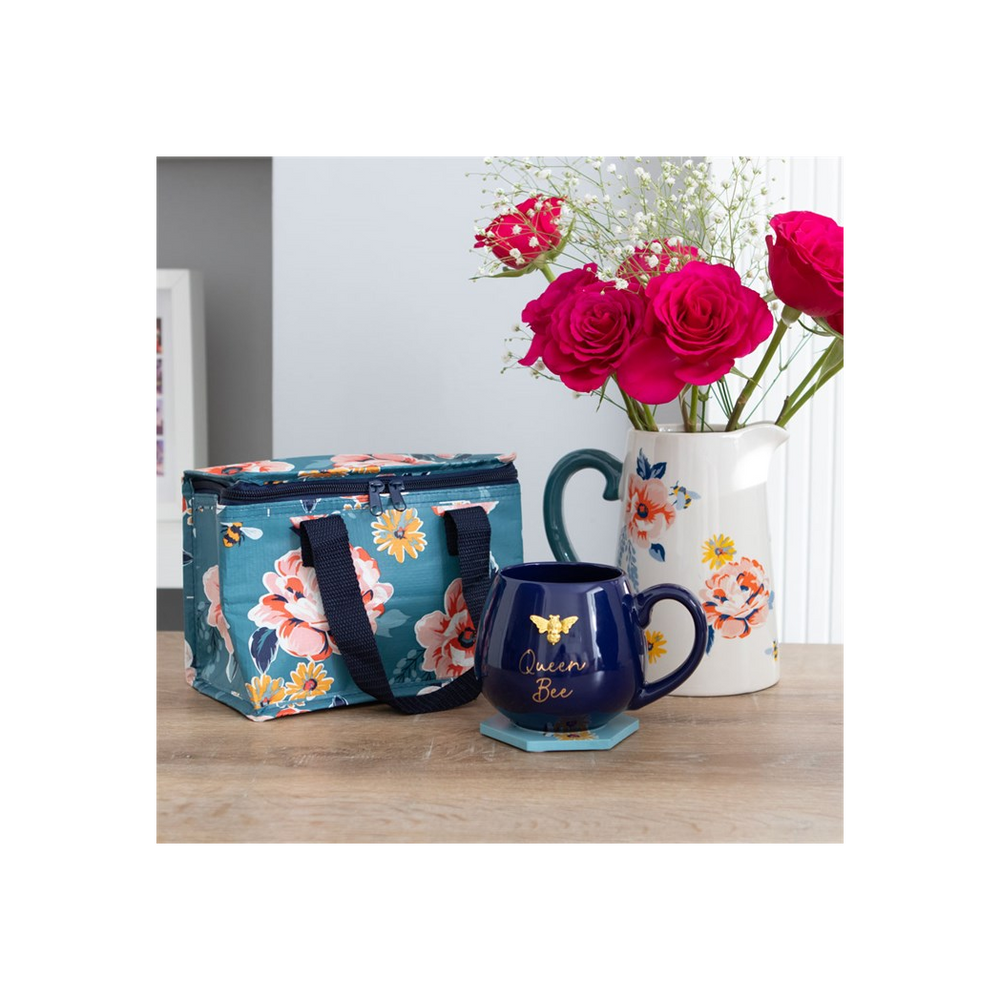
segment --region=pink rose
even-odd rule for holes
[[[619,365],[618,378],[622,390],[643,403],[662,403],[676,398],[685,384],[709,385],[729,372],[737,360],[749,354],[771,334],[774,325],[771,315],[761,295],[741,283],[738,273],[728,265],[692,261],[676,272],[654,276],[646,287],[645,335],[632,346]]]
[[[521,203],[511,212],[494,218],[486,227],[483,235],[476,237],[476,248],[486,247],[507,266],[517,269],[522,268],[541,255],[555,248],[563,238],[556,224],[561,211],[562,198],[531,198]]]
[[[650,243],[635,247],[635,252],[623,261],[616,273],[618,278],[629,281],[631,287],[635,290],[653,275],[679,269],[691,260],[699,258],[698,248],[687,246],[674,246],[658,243],[659,251],[652,249]]]
[[[522,312],[522,321],[530,327],[536,335],[522,364],[531,365],[541,356],[543,343],[548,336],[548,330],[552,314],[556,307],[579,290],[599,281],[596,276],[597,264],[590,263],[583,267],[562,273],[553,282],[549,284],[539,297],[527,303]]]
[[[844,228],[828,217],[807,211],[796,211],[776,215],[769,222],[776,236],[766,236],[769,274],[775,294],[787,305],[812,317],[825,318],[831,327],[843,334],[844,240]]]
[[[613,282],[601,282],[596,279],[596,264],[589,265],[563,274],[552,283],[538,299],[528,303],[521,317],[535,335],[527,353],[520,363],[528,367],[541,357],[548,369],[559,376],[568,387],[579,392],[589,392],[601,386],[613,371],[635,338],[642,330],[644,303],[642,296],[632,291],[616,289]]]

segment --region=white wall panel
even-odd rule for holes
[[[785,642],[843,643],[843,372],[825,386],[789,422],[790,439],[775,458],[769,483],[769,506],[772,536],[773,580],[779,624],[779,640]],[[769,209],[765,216],[792,210],[808,210],[831,216],[843,225],[842,162],[838,157],[792,157],[760,159],[766,167]],[[782,358],[788,365],[751,419],[775,420],[784,399],[812,367],[829,341],[819,337],[790,358],[797,339],[790,333],[782,346]],[[739,365],[742,371],[753,372],[764,352],[764,346]],[[718,160],[719,171],[729,171],[729,158]]]

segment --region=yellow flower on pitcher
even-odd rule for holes
[[[426,546],[425,535],[421,530],[423,523],[417,516],[417,509],[409,508],[402,511],[393,509],[385,511],[378,519],[372,522],[373,536],[379,552],[388,551],[400,564],[406,555],[415,558]]]
[[[258,710],[269,705],[281,702],[285,696],[285,686],[282,680],[265,675],[252,678],[250,683],[244,684],[247,690],[254,709]]]
[[[661,632],[653,630],[645,630],[645,636],[647,647],[647,655],[650,663],[654,663],[666,652],[667,646],[665,638]]]
[[[715,570],[719,569],[726,564],[732,561],[736,553],[734,540],[721,533],[710,538],[703,543],[703,553],[702,562],[710,564],[710,569]]]
[[[293,700],[310,699],[327,693],[335,680],[326,675],[325,667],[315,662],[299,662],[296,669],[291,673],[290,678],[284,688],[285,696]]]

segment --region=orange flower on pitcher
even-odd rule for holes
[[[676,514],[668,489],[662,480],[657,478],[643,479],[632,473],[628,482],[626,506],[626,525],[629,536],[638,545],[643,548],[648,548],[661,537],[674,521]]]
[[[752,629],[763,623],[768,617],[770,605],[770,584],[763,567],[755,560],[746,557],[737,562],[733,563],[709,579],[700,594],[703,608],[709,625],[720,636],[727,639],[748,637]]]

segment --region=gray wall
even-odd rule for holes
[[[545,278],[535,274],[516,279],[471,281],[480,259],[471,251],[475,221],[482,216],[481,180],[464,174],[483,170],[481,158],[286,158],[274,159],[274,453],[280,455],[424,451],[518,452],[523,494],[525,556],[537,560],[552,558],[542,526],[541,502],[545,479],[556,459],[582,446],[622,454],[628,425],[623,413],[607,405],[597,414],[592,398],[575,399],[561,384],[532,379],[524,370],[500,374],[504,343],[526,302],[544,290]],[[601,477],[588,471],[574,478],[567,502],[567,526],[581,558],[613,562],[617,505],[600,501]]]
[[[272,270],[272,171],[270,158],[159,158],[157,162],[157,268],[193,268],[203,272],[208,376],[208,463],[217,464],[269,456],[272,444],[271,410]]]
[[[208,464],[217,464],[270,456],[272,445],[272,171],[270,158],[162,158],[157,159],[157,268],[195,268],[203,273],[204,285],[208,407]],[[180,628],[181,591],[158,592],[158,628]]]

